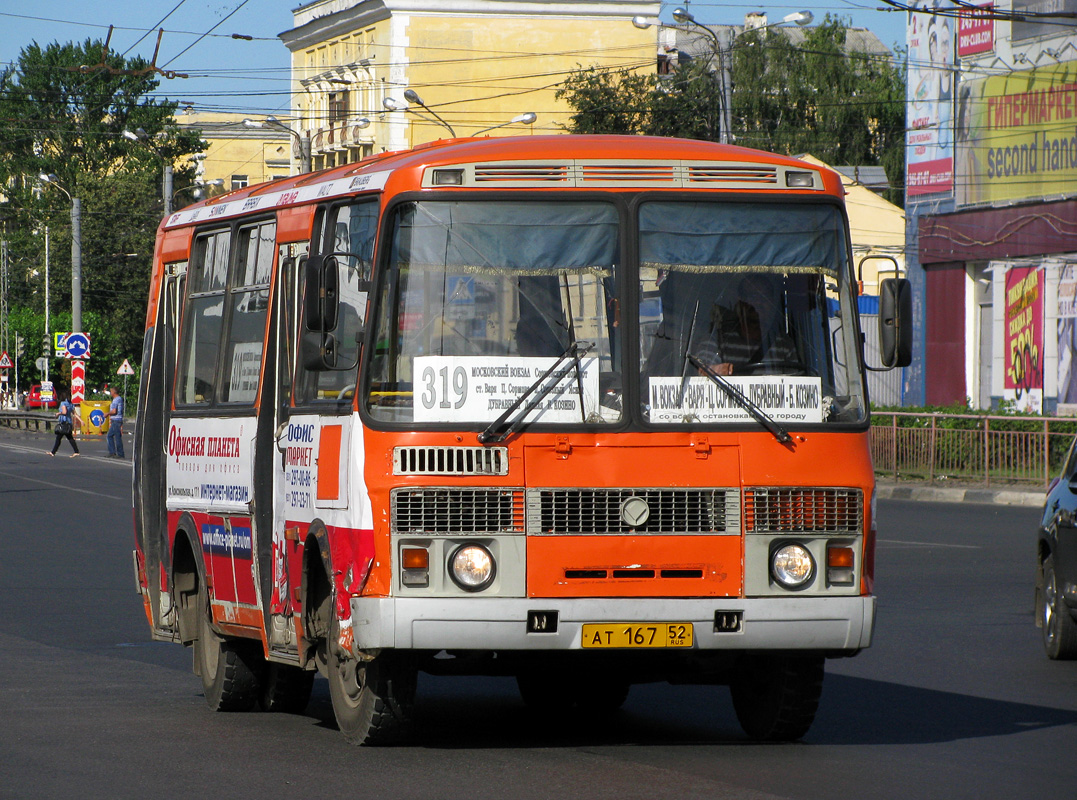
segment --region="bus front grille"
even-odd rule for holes
[[[520,534],[524,533],[523,491],[519,489],[507,489],[422,487],[418,488],[398,488],[391,492],[391,529],[394,534]]]
[[[393,455],[394,475],[508,475],[508,450],[504,447],[432,446],[403,446],[394,448]]]
[[[863,493],[860,489],[842,488],[754,487],[745,489],[744,509],[745,529],[747,533],[774,532],[817,532],[860,533],[863,523]]]
[[[738,490],[725,488],[687,489],[630,488],[610,489],[545,488],[527,490],[527,525],[529,534],[740,534],[740,506]]]

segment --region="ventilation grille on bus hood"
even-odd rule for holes
[[[628,489],[582,488],[578,489],[532,489],[527,492],[528,533],[533,534],[619,534],[629,533],[690,534],[740,533],[740,511],[739,492],[734,489]],[[626,500],[634,497],[633,506],[626,507]]]
[[[602,188],[619,187],[698,188],[707,186],[731,189],[787,188],[785,173],[811,174],[812,185],[808,187],[820,191],[823,187],[821,174],[810,165],[792,167],[736,162],[687,162],[621,161],[599,162],[569,160],[532,162],[514,161],[458,165],[427,168],[423,180],[423,187],[446,186],[434,180],[434,174],[442,170],[464,174],[451,185],[492,188],[530,188],[547,187]]]
[[[524,533],[523,491],[519,489],[503,489],[430,487],[394,489],[391,493],[391,531],[395,534],[479,534]]]
[[[756,488],[745,489],[744,496],[745,531],[749,533],[768,532],[825,532],[858,533],[863,529],[863,493],[858,489],[824,488]]]
[[[394,475],[508,475],[508,450],[503,447],[414,447],[395,447],[394,452]]]

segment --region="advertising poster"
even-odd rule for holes
[[[1077,183],[1077,62],[1070,62],[964,82],[959,91],[957,136],[957,201],[959,206],[1003,202],[1070,194]]]
[[[1044,282],[1043,271],[1037,267],[1021,267],[1007,270],[1005,282],[1005,327],[1004,336],[1005,358],[1004,399],[1014,404],[1015,410],[1032,413],[1042,412],[1044,317]]]
[[[1057,294],[1058,312],[1057,330],[1058,334],[1058,404],[1077,405],[1077,263],[1060,264]]]
[[[908,13],[907,30],[908,61],[907,84],[907,157],[906,192],[908,196],[945,193],[952,193],[954,182],[953,167],[953,115],[955,76],[953,60],[955,18],[912,10]],[[926,9],[935,7],[935,0],[927,2],[918,1],[910,4],[914,8]]]
[[[988,3],[979,6],[983,11],[972,9],[960,9],[958,20],[957,55],[961,58],[984,53],[991,53],[994,49],[994,19],[986,16],[984,12],[990,12],[994,10],[994,3]]]

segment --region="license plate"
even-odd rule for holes
[[[689,647],[693,646],[693,627],[691,623],[633,623],[587,624],[583,625],[581,644],[583,648],[658,648]]]

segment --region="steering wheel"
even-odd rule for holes
[[[764,361],[749,362],[736,368],[734,374],[741,375],[762,375],[766,374],[803,376],[809,373],[799,361]]]

